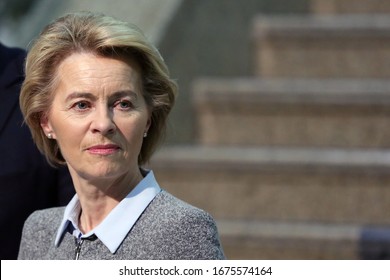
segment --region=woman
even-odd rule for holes
[[[224,259],[214,220],[206,213],[179,200],[160,188],[152,172],[141,168],[149,159],[164,134],[167,117],[173,105],[177,89],[176,85],[169,77],[167,68],[157,50],[147,41],[138,28],[106,16],[89,13],[76,13],[60,18],[45,28],[29,52],[26,62],[26,77],[20,97],[22,111],[38,147],[53,165],[66,164],[72,177],[76,194],[66,208],[55,208],[34,212],[25,223],[18,259]]]

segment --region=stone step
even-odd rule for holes
[[[308,260],[319,260],[324,259],[333,260],[374,259],[381,259],[390,257],[390,227],[366,227],[362,225],[352,224],[332,224],[310,223],[286,223],[265,221],[231,220],[221,220],[217,222],[223,248],[228,259],[282,259],[289,260],[293,259]]]
[[[310,221],[340,223],[390,224],[390,187],[390,150],[354,150],[332,149],[298,149],[276,148],[272,149],[258,148],[181,146],[183,147],[166,147],[158,152],[151,161],[150,166],[154,171],[161,186],[182,199],[208,211],[218,219],[241,219],[287,221]]]
[[[313,78],[390,78],[390,18],[386,15],[349,15],[268,16],[260,15],[255,18],[253,24],[253,33],[255,60],[255,74],[260,77]]]
[[[390,13],[390,1],[378,0],[309,0],[310,9],[313,13],[324,14],[352,13],[369,14],[377,14]]]
[[[317,147],[353,147],[386,148],[390,147],[390,81],[377,79],[371,80],[299,79],[265,79],[238,78],[234,79],[199,79],[194,83],[192,100],[196,116],[196,139],[199,144],[212,145],[258,145],[275,146],[282,145],[302,147],[310,146]]]

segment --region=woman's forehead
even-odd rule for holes
[[[59,85],[75,88],[72,90],[83,91],[89,88],[110,87],[123,87],[116,90],[138,90],[141,85],[141,77],[136,65],[133,67],[130,63],[117,59],[98,56],[90,54],[73,54],[62,61],[59,65],[56,74]]]

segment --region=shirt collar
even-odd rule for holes
[[[119,246],[140,216],[153,199],[161,190],[154,176],[153,171],[149,171],[143,179],[108,215],[98,226],[91,231],[81,236],[82,237],[87,237],[95,234],[112,253],[115,253]],[[60,225],[55,241],[55,245],[58,247],[62,237],[68,227],[68,223],[72,223],[77,230],[78,218],[81,208],[77,193],[66,207],[64,213],[64,217]]]

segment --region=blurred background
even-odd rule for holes
[[[150,163],[161,186],[182,199],[208,211],[216,219],[226,255],[230,259],[390,259],[390,82],[390,1],[376,0],[144,0],[68,0],[0,0],[0,41],[7,45],[26,48],[48,22],[68,12],[87,10],[102,12],[138,25],[158,48],[180,87],[180,95],[170,118],[169,131],[166,142]]]

